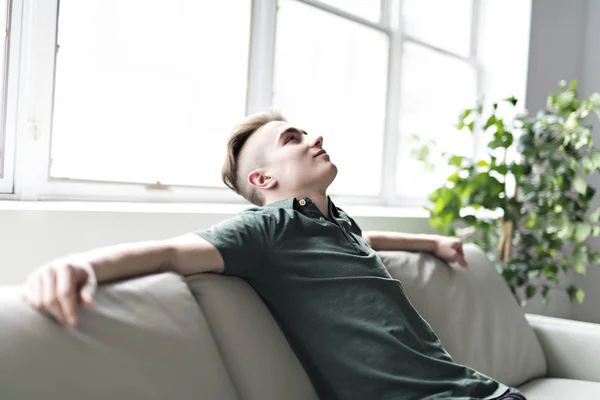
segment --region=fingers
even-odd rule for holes
[[[60,304],[57,297],[56,286],[56,271],[50,268],[44,271],[41,280],[42,280],[41,284],[43,289],[42,300],[42,308],[47,312],[54,316],[57,321],[64,324],[65,322],[65,318]]]
[[[95,290],[95,286],[92,284],[88,283],[81,289],[79,295],[79,299],[83,305],[87,308],[89,308],[92,306],[93,298]]]
[[[465,258],[464,256],[463,245],[461,239],[454,241],[451,246],[454,251],[452,255],[452,260],[457,262],[457,263],[463,267],[468,267],[468,263]]]
[[[75,327],[77,323],[77,305],[76,290],[74,280],[74,274],[73,267],[68,265],[58,271],[56,287],[57,291],[58,302],[62,310],[65,320],[70,326]]]
[[[46,266],[31,274],[27,280],[24,292],[26,300],[35,308],[52,316],[57,322],[75,327],[78,321],[78,305],[80,300],[87,307],[91,307],[96,285],[94,280],[85,268],[74,266],[68,263],[56,266]],[[78,288],[83,284],[80,292]]]
[[[457,252],[457,262],[463,267],[468,267],[468,263],[465,258],[462,243],[460,242],[458,243]]]

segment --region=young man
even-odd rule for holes
[[[363,232],[354,220],[331,201],[325,192],[336,176],[337,168],[324,150],[322,137],[312,137],[273,110],[249,116],[233,129],[222,174],[224,183],[256,206],[208,229],[163,241],[143,242],[103,248],[53,261],[34,272],[27,278],[25,296],[33,306],[50,314],[61,323],[76,325],[78,302],[90,308],[97,282],[168,270],[185,275],[206,272],[220,273],[244,278],[262,298],[279,324],[314,385],[319,397],[325,400],[428,399],[525,399],[519,392],[452,360],[432,330],[411,305],[400,282],[390,277],[376,250],[401,250],[430,252],[445,260],[467,266],[460,240],[436,235],[410,235],[387,232]]]

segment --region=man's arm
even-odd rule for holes
[[[67,323],[74,327],[77,322],[77,307],[80,302],[87,307],[91,307],[98,282],[114,280],[166,271],[171,271],[186,275],[204,272],[223,272],[224,262],[218,250],[209,242],[195,234],[191,233],[166,240],[129,243],[104,247],[86,252],[71,255],[51,261],[32,272],[28,277],[24,286],[24,296],[33,307],[50,314],[61,324]]]
[[[376,251],[403,251],[424,252],[431,253],[448,262],[456,261],[463,267],[469,266],[464,257],[461,239],[438,235],[422,234],[412,234],[393,232],[375,231],[363,232],[363,237],[372,248]]]

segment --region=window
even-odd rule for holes
[[[467,131],[457,131],[454,127],[462,110],[475,105],[478,95],[478,73],[474,42],[476,23],[473,10],[478,0],[458,0],[451,2],[440,0],[403,0],[402,23],[405,34],[400,71],[401,92],[399,106],[399,143],[396,167],[396,191],[405,203],[422,204],[427,195],[442,183],[449,174],[449,168],[442,162],[437,165],[435,171],[426,172],[421,163],[410,156],[411,145],[407,139],[414,134],[424,140],[433,139],[439,150],[470,157],[474,156],[473,136]]]
[[[273,104],[284,111],[288,120],[296,122],[311,134],[323,136],[325,148],[338,168],[338,175],[329,190],[335,194],[376,196],[380,193],[386,97],[387,64],[389,44],[388,35],[384,32],[347,20],[318,8],[292,0],[281,0],[279,4],[276,35]],[[309,24],[311,29],[304,29]]]
[[[18,29],[12,29],[11,24],[11,2],[7,0],[0,1],[0,22],[4,35],[0,49],[0,193],[11,193],[13,189],[13,173],[15,140],[14,129],[10,129],[14,126],[14,102],[9,109],[7,105],[8,91],[13,96],[14,88],[14,79],[11,79],[9,87],[9,63],[10,65],[11,76],[15,77],[18,75],[11,70],[18,65],[13,61],[18,61],[18,57],[10,57],[11,50],[17,47],[19,39],[18,36]],[[17,15],[16,22],[19,16],[21,11],[16,6],[14,11]],[[14,40],[11,41],[12,36],[12,32],[16,33]],[[15,45],[11,49],[11,42]]]
[[[397,162],[396,186],[398,195],[418,201],[422,197],[440,185],[449,174],[449,168],[442,164],[437,165],[435,171],[429,173],[425,171],[421,163],[410,156],[411,145],[407,140],[410,135],[415,134],[424,140],[433,139],[439,149],[464,156],[473,157],[472,135],[468,130],[458,131],[452,127],[457,123],[459,112],[476,104],[476,72],[473,65],[453,56],[405,40],[401,72],[402,88],[400,98],[400,110],[399,127],[400,137]]]
[[[272,106],[279,108],[290,121],[324,138],[324,145],[340,171],[329,192],[347,204],[400,205],[423,205],[427,193],[445,177],[443,165],[430,175],[410,155],[411,146],[405,140],[413,134],[436,140],[443,148],[469,156],[477,152],[477,139],[452,128],[461,109],[472,106],[483,92],[502,94],[508,81],[525,87],[527,48],[514,43],[527,43],[530,1],[515,0],[496,5],[490,0],[231,0],[208,1],[186,0],[50,0],[44,1],[0,0],[5,5],[0,20],[9,21],[2,56],[0,154],[0,196],[29,200],[83,200],[189,202],[243,202],[220,179],[226,141],[233,125],[245,116]],[[508,17],[512,20],[510,44],[501,28]],[[505,75],[490,79],[489,74]]]
[[[382,2],[381,0],[321,0],[321,3],[332,6],[341,10],[347,12],[374,22],[380,22]]]
[[[205,1],[183,0],[91,0],[87,1],[61,0],[58,23],[58,40],[51,147],[51,178],[59,179],[146,183],[197,186],[224,186],[220,180],[220,170],[225,154],[224,138],[230,130],[232,122],[243,118],[245,111],[250,25],[250,3],[236,0]]]

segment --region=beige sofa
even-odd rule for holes
[[[212,274],[202,274],[184,278],[171,272],[102,285],[92,309],[82,309],[79,328],[74,329],[61,326],[32,308],[22,299],[19,287],[1,287],[0,294],[0,399],[141,399],[296,400],[317,399],[313,388],[274,320],[256,293],[243,280]],[[465,251],[471,266],[467,269],[450,267],[429,255],[400,252],[381,252],[380,256],[393,276],[402,281],[412,303],[432,326],[456,361],[473,367],[509,385],[518,387],[531,399],[600,399],[600,325],[523,314],[504,283],[478,247],[467,244]]]

